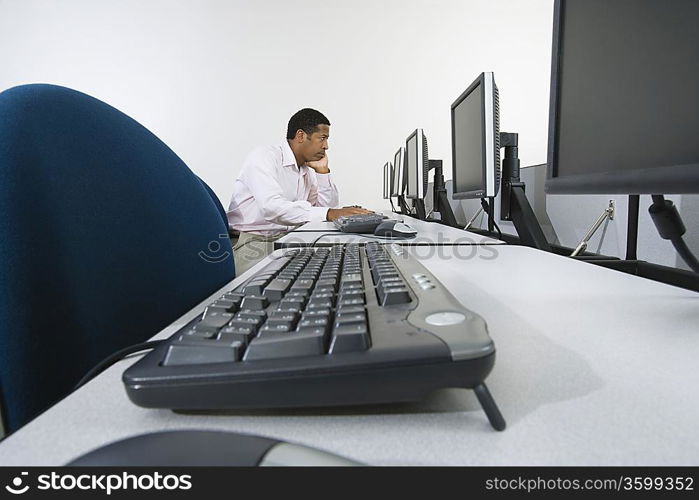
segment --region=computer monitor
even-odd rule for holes
[[[390,199],[392,191],[392,185],[393,177],[392,166],[390,162],[387,162],[383,168],[383,199]]]
[[[480,74],[454,102],[451,106],[452,162],[453,198],[458,199],[493,197],[498,193],[500,181],[500,145],[498,92],[492,72],[485,72]]]
[[[405,170],[404,166],[405,158],[405,148],[401,146],[395,154],[393,164],[393,179],[391,196],[394,197],[402,196],[405,189]]]
[[[699,62],[699,3],[695,0],[675,0],[668,2],[649,0],[557,0],[555,4],[548,151],[548,169],[546,188],[549,193],[648,194],[699,193]]]
[[[406,198],[423,201],[427,190],[428,180],[429,160],[426,135],[423,133],[423,129],[417,129],[406,138],[406,161],[405,166],[407,174]]]

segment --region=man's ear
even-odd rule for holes
[[[298,129],[296,132],[295,137],[295,141],[299,143],[303,143],[305,141],[306,137],[307,134],[302,129]]]

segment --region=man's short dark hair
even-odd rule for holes
[[[317,131],[318,125],[324,124],[330,126],[330,121],[323,114],[316,110],[309,108],[304,108],[294,114],[290,119],[288,123],[287,134],[287,139],[293,139],[299,129],[304,131],[309,135]]]

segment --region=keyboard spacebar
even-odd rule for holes
[[[245,353],[243,360],[247,361],[321,355],[325,353],[326,336],[322,333],[288,332],[278,333],[272,332],[268,332],[252,340]]]

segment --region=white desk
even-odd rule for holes
[[[360,234],[346,233],[338,231],[332,222],[310,222],[287,234],[274,242],[274,249],[298,247],[319,246],[328,246],[336,244],[353,243],[363,243],[374,241],[396,243],[403,246],[441,246],[464,245],[484,245],[503,244],[504,242],[496,239],[433,222],[427,222],[396,214],[387,213],[391,218],[401,220],[418,231],[417,237],[409,239],[378,239],[370,235],[366,236]]]
[[[144,432],[178,428],[223,429],[269,436],[328,450],[368,464],[497,465],[699,465],[699,402],[696,396],[699,385],[699,294],[523,247],[484,245],[468,247],[444,247],[424,259],[434,274],[466,305],[486,318],[498,357],[487,383],[509,426],[503,433],[492,430],[472,391],[458,389],[441,391],[421,403],[326,410],[232,412],[215,415],[188,415],[140,408],[130,403],[121,383],[121,372],[134,361],[125,359],[0,443],[0,465],[59,465],[109,441]],[[199,311],[194,310],[159,335],[166,336]],[[425,247],[411,247],[410,252],[419,256],[429,252]],[[470,250],[456,260],[453,253]]]
[[[318,221],[316,222],[309,222],[302,225],[291,231],[292,232],[340,232],[335,226],[333,222],[329,221]]]

